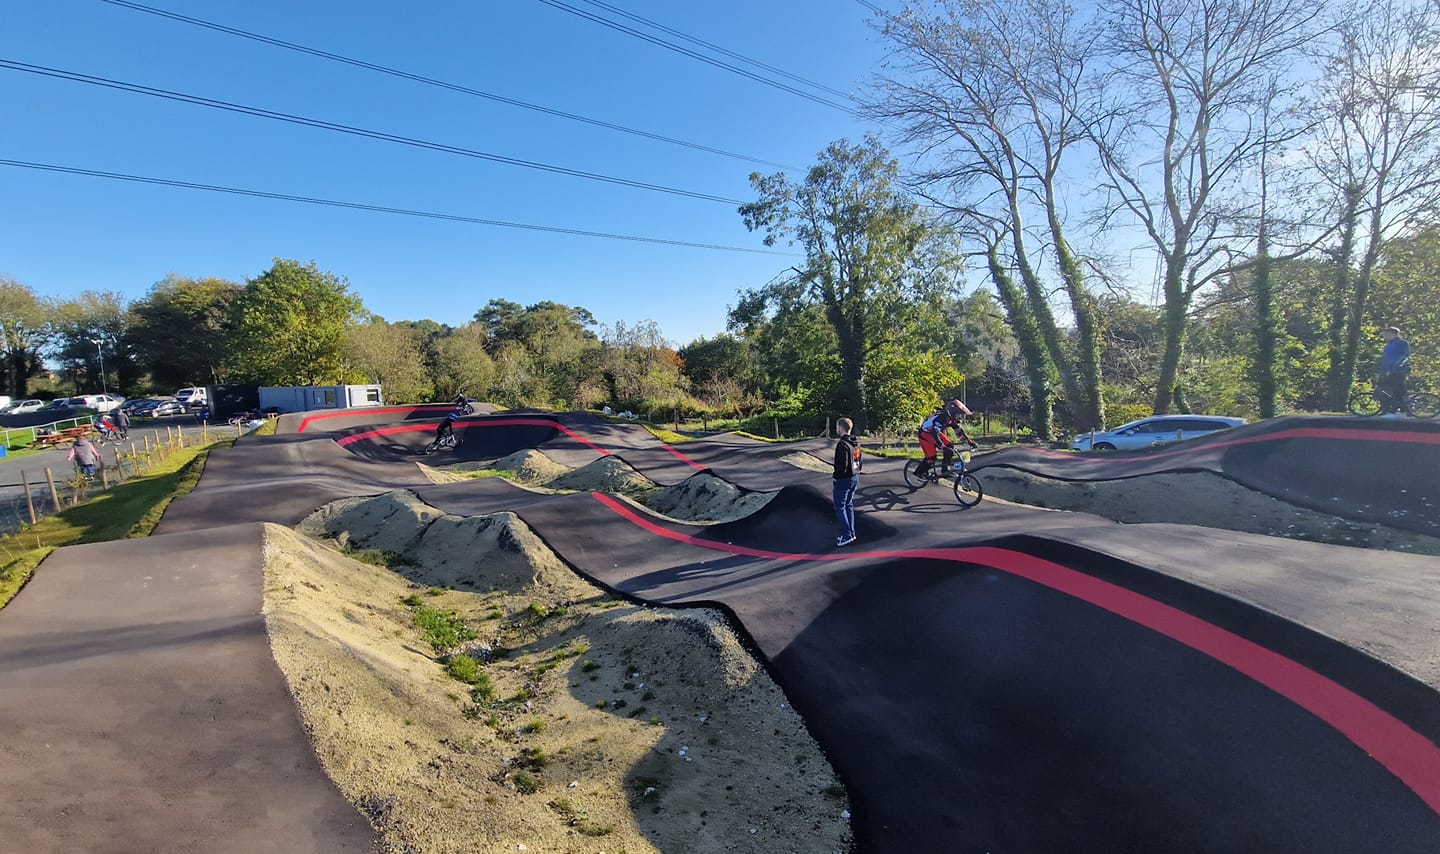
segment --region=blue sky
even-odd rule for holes
[[[565,236],[0,167],[0,272],[55,298],[99,288],[138,297],[168,273],[242,280],[266,270],[275,256],[308,260],[347,278],[370,310],[390,320],[426,318],[460,324],[492,297],[528,304],[545,299],[589,308],[602,323],[652,321],[679,344],[722,331],[738,290],[763,284],[795,259]],[[0,69],[0,158],[530,224],[763,249],[760,236],[746,231],[733,205],[607,184]],[[560,110],[790,165],[799,174],[832,139],[861,137],[867,127],[851,116],[638,40],[537,1],[410,3],[346,0],[220,2],[137,0],[145,5]],[[101,77],[532,161],[739,200],[753,199],[747,175],[776,168],[613,132],[316,58],[94,0],[6,3],[0,34],[0,59]],[[861,4],[844,0],[660,2],[656,0],[609,0],[609,4],[842,91],[859,91],[884,53]],[[616,18],[581,0],[569,5]]]

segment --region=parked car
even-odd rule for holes
[[[187,413],[187,407],[181,402],[174,400],[160,401],[152,408],[142,414],[157,418]]]
[[[133,417],[147,417],[153,415],[153,410],[160,404],[167,401],[155,398],[145,398],[143,399],[133,399],[127,402],[122,408]]]
[[[153,398],[137,397],[126,399],[118,408],[131,414],[148,404],[152,405],[160,400]]]
[[[20,399],[12,401],[8,408],[5,409],[3,414],[8,415],[22,414],[36,411],[41,409],[46,405],[44,401],[37,399]]]
[[[0,410],[0,415],[21,415],[25,412],[33,412],[45,405],[45,400],[37,400],[32,397],[19,397],[21,399],[13,400],[2,410]]]
[[[178,389],[174,396],[176,400],[191,409],[198,409],[208,403],[208,393],[205,387],[187,387]]]
[[[1080,434],[1070,443],[1073,450],[1087,450],[1104,451],[1140,449],[1175,441],[1195,438],[1246,424],[1245,419],[1221,416],[1199,415],[1164,415],[1139,419],[1111,430]]]
[[[109,412],[119,407],[125,401],[122,396],[108,394],[97,394],[93,395],[82,395],[70,398],[70,405],[74,406],[90,408],[102,413]]]

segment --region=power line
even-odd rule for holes
[[[161,9],[123,0],[99,0],[105,3],[236,36],[321,58],[504,104],[670,144],[745,161],[785,169],[794,169],[795,167],[753,156],[726,150],[563,111],[374,63],[187,16]]]
[[[198,190],[342,208],[524,230],[684,247],[755,254],[796,257],[795,253],[734,246],[655,238],[513,222],[368,204],[198,183],[7,159],[0,159],[0,166],[6,166],[178,188]]]
[[[51,68],[22,63],[0,58],[0,67],[45,76],[254,116],[446,153],[602,182],[739,206],[745,203],[734,199],[547,164],[418,139],[242,105]]]
[[[811,87],[846,99],[850,97],[849,93],[789,72],[758,60],[753,59],[710,42],[687,34],[652,20],[624,10],[601,0],[581,0],[589,5],[598,7],[625,18],[661,31],[691,43],[765,70],[780,76]]]
[[[697,60],[825,106],[842,111],[853,116],[855,112],[850,108],[781,82],[763,76],[723,61],[715,59],[684,47],[556,0],[537,0],[544,4]]]

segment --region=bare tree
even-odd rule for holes
[[[1329,312],[1329,362],[1326,381],[1327,406],[1342,410],[1354,377],[1358,348],[1373,276],[1383,243],[1413,227],[1419,214],[1433,212],[1440,199],[1440,35],[1440,4],[1397,0],[1367,0],[1344,11],[1320,86],[1318,103],[1323,125],[1311,150],[1312,163],[1332,193],[1341,237],[1330,253],[1337,269]]]
[[[1075,161],[1077,143],[1085,144],[1090,105],[1084,96],[1089,64],[1096,54],[1096,30],[1061,0],[936,0],[884,21],[883,32],[897,48],[895,64],[879,82],[869,113],[897,128],[899,140],[918,154],[914,180],[927,200],[963,219],[998,220],[1024,295],[1024,315],[1029,318],[1081,426],[1102,426],[1104,421],[1099,327],[1094,298],[1085,285],[1084,266],[1064,234],[1065,206],[1061,185],[1063,164]],[[1051,304],[1051,292],[1039,270],[1047,252],[1053,257],[1077,332],[1071,354]],[[982,240],[988,258],[1000,262],[1000,246]],[[1041,225],[1029,225],[1032,214]],[[1008,265],[999,268],[1008,279]]]
[[[1270,81],[1294,61],[1298,49],[1315,38],[1319,0],[1124,0],[1108,7],[1106,37],[1110,60],[1103,87],[1111,101],[1090,129],[1114,203],[1109,225],[1138,224],[1161,261],[1165,343],[1154,404],[1156,413],[1168,412],[1176,393],[1189,307],[1196,291],[1236,269],[1239,237],[1229,231],[1239,218],[1235,199],[1243,197],[1241,178],[1270,139],[1258,118],[1271,93]]]

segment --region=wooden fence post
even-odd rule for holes
[[[26,501],[30,524],[34,525],[37,520],[32,496],[29,487],[27,478],[23,470],[20,471],[23,489]]]
[[[57,513],[61,511],[61,506],[51,470],[48,466],[44,469],[50,492],[54,509]]]

